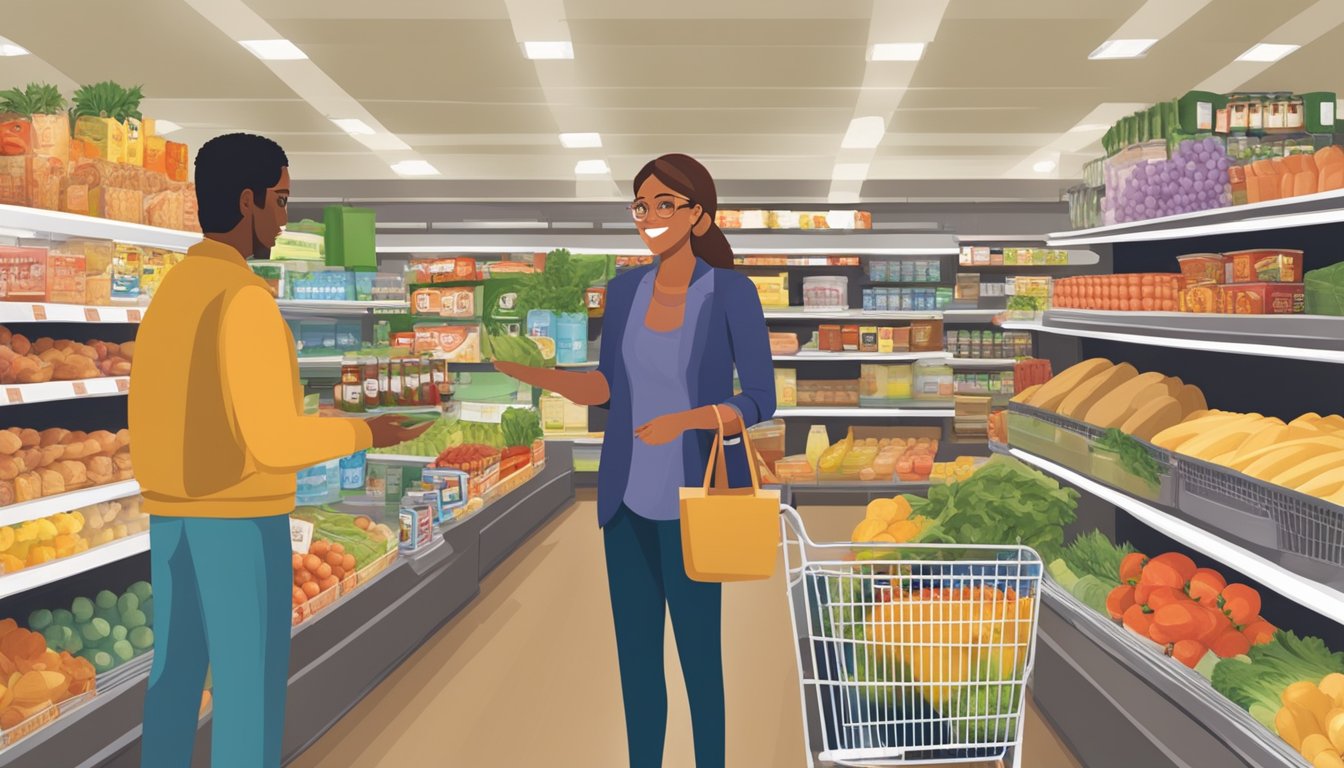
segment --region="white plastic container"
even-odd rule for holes
[[[848,278],[843,276],[817,276],[803,278],[803,303],[805,310],[811,311],[848,310]]]

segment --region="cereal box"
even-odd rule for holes
[[[1222,286],[1223,311],[1230,314],[1249,315],[1303,313],[1305,298],[1304,283],[1280,283],[1258,282]]]
[[[112,299],[138,299],[141,291],[141,284],[143,253],[141,247],[117,242],[112,267]]]

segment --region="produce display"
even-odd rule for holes
[[[855,437],[855,430],[851,427],[845,438],[826,448],[817,461],[817,473],[822,480],[834,479],[914,482],[928,480],[939,445],[937,437],[902,437],[899,430],[889,432],[890,436]]]
[[[342,544],[334,543],[322,538],[314,538],[307,554],[294,553],[292,557],[293,585],[292,602],[297,607],[303,605],[323,592],[335,589],[347,576],[355,573],[357,564],[354,555],[346,552]]]
[[[1207,407],[1201,390],[1176,378],[1153,372],[1140,373],[1129,363],[1116,364],[1101,358],[1093,358],[1072,366],[1041,385],[1027,388],[1014,397],[1013,401],[1054,413],[1104,429],[1116,429],[1133,437],[1150,440],[1159,433],[1205,411]]]
[[[89,433],[53,428],[40,432],[30,429],[12,428],[0,433],[0,505],[19,503],[89,487],[132,479],[133,475],[130,451],[130,434],[127,429],[118,432],[100,431]]]
[[[77,657],[66,651],[59,652],[49,649],[44,634],[20,628],[14,619],[0,620],[0,674],[5,678],[0,687],[0,730],[8,731],[35,716],[78,696],[92,693],[95,688],[95,667],[87,657]]]
[[[1341,722],[1336,711],[1344,706],[1340,688],[1344,671],[1344,653],[1331,651],[1320,638],[1300,637],[1291,632],[1278,631],[1269,642],[1252,647],[1245,656],[1230,658],[1218,662],[1212,673],[1212,683],[1215,689],[1244,709],[1265,727],[1275,732],[1316,766],[1333,765],[1327,756],[1323,761],[1319,755],[1332,747],[1336,761],[1340,750]],[[1329,744],[1324,744],[1312,735],[1325,737]],[[1307,750],[1317,747],[1312,756],[1307,756]]]
[[[1214,137],[1181,140],[1170,153],[1169,157],[1139,159],[1133,163],[1108,164],[1106,183],[1107,195],[1102,205],[1108,214],[1108,222],[1123,223],[1232,205],[1232,191],[1227,172],[1231,164],[1224,142]]]
[[[945,482],[954,482],[967,480],[984,461],[973,456],[959,456],[952,462],[934,462],[929,480],[934,483]]]
[[[1033,547],[1047,563],[1059,557],[1063,546],[1063,528],[1076,519],[1077,493],[1014,458],[999,455],[991,458],[966,479],[931,487],[926,498],[906,494],[895,500],[878,499],[869,504],[865,518],[854,530],[855,541],[865,542],[1022,545]]]
[[[291,513],[290,517],[314,524],[314,533],[308,554],[326,558],[326,562],[334,569],[339,564],[345,573],[362,570],[397,547],[397,534],[387,524],[376,521],[366,515],[354,515],[326,507],[300,506]],[[306,570],[316,573],[320,568],[320,564],[305,561],[303,565]],[[334,563],[333,553],[342,555],[341,563]],[[353,562],[344,558],[345,554],[353,558]],[[317,555],[320,550],[324,555]]]
[[[65,100],[54,86],[35,83],[0,93],[0,113],[6,114],[4,143],[0,147],[0,203],[79,214],[181,230],[199,231],[194,186],[188,182],[188,147],[156,135],[154,120],[140,115],[141,88],[125,88],[110,81],[79,87],[74,93],[68,116]]]
[[[83,344],[68,340],[57,340],[47,337],[31,340],[0,325],[0,384],[19,384],[88,379],[104,376],[129,376],[135,347],[133,341],[120,344],[95,341]]]
[[[1307,272],[1304,278],[1304,311],[1308,314],[1335,316],[1344,316],[1344,261],[1330,266]]]
[[[959,253],[959,266],[1066,266],[1069,262],[1068,251],[1062,250],[1034,248],[997,248],[985,246],[962,246]]]
[[[1226,467],[1253,478],[1344,506],[1344,416],[1334,415],[1323,417],[1314,413],[1306,414],[1288,423],[1276,418],[1212,410],[1161,431],[1152,438],[1153,444],[1186,456]]]
[[[154,597],[151,585],[143,580],[131,585],[120,595],[108,590],[100,591],[93,599],[83,596],[74,598],[69,609],[38,609],[29,616],[28,628],[42,635],[51,651],[71,654],[87,661],[98,674],[104,673],[151,650],[153,646]]]
[[[54,560],[79,554],[92,548],[148,530],[149,517],[141,511],[139,496],[118,501],[106,502],[76,510],[0,528],[0,573],[9,574]]]
[[[723,229],[872,229],[872,214],[866,211],[848,210],[813,211],[769,210],[731,210],[719,209],[714,217],[718,226]]]
[[[1174,312],[1180,310],[1181,275],[1162,273],[1138,273],[1059,278],[1054,281],[1053,307],[1058,308],[1131,311],[1161,311]]]

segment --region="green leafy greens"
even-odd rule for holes
[[[1094,576],[1112,588],[1120,584],[1119,576],[1120,564],[1125,556],[1136,550],[1128,542],[1118,545],[1114,544],[1104,535],[1096,530],[1077,538],[1063,550],[1062,557],[1071,572],[1080,577],[1089,575]]]
[[[1280,695],[1285,688],[1300,681],[1317,682],[1330,673],[1344,673],[1344,653],[1330,651],[1321,639],[1314,637],[1299,637],[1292,632],[1279,630],[1270,643],[1251,646],[1248,663],[1235,657],[1220,660],[1213,671],[1212,686],[1227,698],[1248,711],[1254,718],[1273,731],[1274,718],[1281,705]]]
[[[510,408],[503,413],[501,420],[501,428],[505,447],[516,447],[531,446],[534,441],[542,438],[543,434],[538,413],[532,409],[522,408]]]
[[[604,280],[607,273],[607,256],[591,258],[575,256],[565,249],[557,249],[546,254],[544,269],[521,283],[518,294],[518,305],[526,309],[541,309],[564,313],[586,313],[585,291],[591,284]]]
[[[1131,436],[1113,428],[1107,430],[1096,444],[1097,447],[1118,454],[1122,466],[1131,474],[1145,481],[1154,488],[1161,484],[1162,467],[1142,444]]]

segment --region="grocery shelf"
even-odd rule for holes
[[[1229,768],[1271,768],[1306,765],[1289,745],[1254,721],[1250,715],[1220,695],[1205,679],[1172,659],[1160,655],[1149,642],[1084,605],[1050,579],[1044,579],[1033,691],[1036,704],[1078,755],[1087,755],[1088,768],[1126,768],[1137,765],[1213,765]]]
[[[436,457],[432,456],[420,456],[393,454],[383,454],[370,452],[365,455],[368,462],[375,463],[405,465],[427,465],[434,461]]]
[[[1175,540],[1242,573],[1250,575],[1267,588],[1335,622],[1344,624],[1344,592],[1303,575],[1212,532],[1178,517],[1170,512],[1116,490],[1084,475],[1019,449],[1011,448],[1009,454],[1077,488],[1120,508],[1139,521]]]
[[[1344,189],[1327,192],[1164,217],[1148,220],[1049,234],[1047,244],[1053,247],[1114,243],[1147,242],[1322,225],[1344,221]]]
[[[70,577],[149,551],[149,532],[142,532],[88,550],[79,554],[53,560],[41,565],[26,568],[16,573],[0,575],[0,599],[63,580]]]
[[[10,231],[12,237],[21,231],[26,239],[47,236],[97,238],[156,248],[183,251],[201,240],[202,234],[98,218],[76,214],[10,205],[0,205],[0,227]]]
[[[968,358],[953,358],[948,359],[947,363],[951,368],[964,370],[979,369],[987,369],[994,370],[1012,368],[1017,362],[1017,358],[986,358],[982,359]]]
[[[892,362],[947,359],[948,355],[944,351],[924,352],[898,352],[888,353],[866,352],[826,352],[803,350],[794,355],[775,355],[771,357],[774,361],[797,362],[858,361],[885,362]]]
[[[141,322],[145,308],[138,306],[98,306],[46,303],[0,302],[0,323],[95,323],[118,324],[137,323]]]
[[[32,384],[16,384],[0,387],[0,406],[6,406],[112,396],[125,396],[129,388],[129,377],[101,377],[74,381],[56,381]]]
[[[341,355],[327,355],[325,356],[301,356],[297,357],[300,368],[311,367],[339,367],[345,358]]]
[[[300,626],[292,635],[282,763],[291,762],[477,596],[483,575],[523,544],[540,525],[571,503],[573,496],[568,446],[558,445],[539,475],[494,504],[444,530],[441,544],[393,562],[383,573]],[[100,676],[98,695],[81,708],[65,712],[56,721],[0,752],[0,766],[99,766],[103,768],[139,768],[139,741],[148,669],[142,666],[110,679],[105,687]],[[199,721],[193,765],[209,764],[211,717]]]
[[[409,303],[402,301],[304,300],[281,299],[276,302],[283,313],[300,314],[359,315],[376,310],[409,311]]]
[[[775,409],[775,417],[784,418],[819,417],[880,419],[889,418],[912,418],[935,419],[952,418],[956,412],[949,408],[933,406],[927,407],[910,406],[895,408],[867,407],[784,407]]]
[[[943,313],[936,311],[902,312],[890,312],[866,311],[858,309],[805,311],[800,308],[792,308],[788,310],[765,310],[764,315],[767,321],[774,320],[809,320],[818,321],[841,320],[934,320],[943,318]]]
[[[1006,322],[1003,328],[1124,342],[1153,346],[1344,364],[1344,317],[1309,315],[1222,315],[1169,312],[1134,312],[1048,309],[1041,322]]]
[[[0,525],[13,525],[83,508],[97,504],[126,498],[137,495],[140,491],[139,483],[133,480],[107,484],[0,507]]]
[[[1007,309],[980,309],[944,309],[941,314],[945,324],[991,324],[997,316],[1005,313]]]
[[[631,225],[603,233],[531,234],[500,234],[480,232],[421,234],[379,234],[376,250],[380,254],[419,254],[542,253],[563,247],[572,253],[645,256],[650,253]],[[950,256],[959,254],[956,238],[950,235],[904,234],[867,230],[810,230],[738,231],[726,230],[725,235],[736,252],[745,255],[877,255],[900,256]]]

